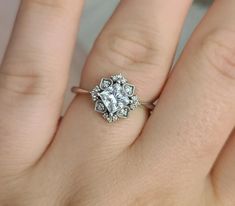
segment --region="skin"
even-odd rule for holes
[[[235,206],[235,132],[233,132],[235,125],[235,0],[216,0],[193,34],[179,60],[174,67],[173,72],[169,73],[184,20],[191,3],[187,0],[162,1],[158,0],[122,0],[111,18],[98,38],[84,68],[81,81],[81,87],[90,90],[99,82],[100,78],[121,72],[132,83],[137,87],[137,93],[142,101],[152,101],[159,97],[156,107],[151,116],[147,110],[141,107],[131,113],[129,118],[113,124],[106,123],[101,116],[93,111],[93,104],[87,95],[78,95],[71,104],[62,121],[58,124],[79,20],[83,4],[83,0],[22,0],[12,36],[0,70],[0,205],[5,206],[121,206]]]

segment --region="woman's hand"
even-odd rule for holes
[[[171,67],[182,26],[191,2],[187,0],[164,1],[160,0],[122,0],[120,4],[99,37],[85,65],[80,86],[89,90],[97,84],[100,78],[121,72],[132,83],[137,87],[137,93],[142,101],[149,102],[160,96],[156,108],[150,117],[147,110],[140,107],[131,113],[128,119],[109,124],[93,110],[93,104],[88,96],[82,95],[75,98],[59,127],[58,122],[66,86],[70,62],[76,37],[77,25],[82,8],[82,0],[22,0],[15,27],[0,72],[0,205],[23,206],[147,206],[233,206],[235,202],[235,135],[233,131],[235,124],[235,0],[216,0],[190,40],[167,82],[166,78]]]

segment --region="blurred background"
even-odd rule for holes
[[[68,88],[72,87],[72,85],[76,85],[79,83],[80,73],[83,66],[85,60],[92,46],[94,41],[107,20],[110,16],[120,0],[85,0],[85,8],[81,19],[81,23],[76,49],[74,53],[74,57],[71,66],[71,77],[68,84]],[[21,0],[0,0],[0,61],[1,61],[10,36],[11,31],[14,24],[15,17]],[[195,0],[189,13],[185,23],[178,49],[176,54],[176,58],[179,56],[187,40],[197,24],[203,16],[213,0]],[[73,96],[69,91],[66,93],[64,109],[66,108]]]

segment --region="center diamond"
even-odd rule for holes
[[[93,102],[95,102],[95,111],[102,114],[105,119],[109,122],[114,122],[120,119],[124,119],[128,117],[130,111],[135,109],[136,107],[140,105],[138,98],[135,94],[135,86],[129,83],[128,82],[121,74],[117,74],[110,77],[108,77],[102,78],[98,86],[97,84],[90,93],[92,98]]]
[[[99,93],[99,95],[102,101],[109,112],[111,114],[113,114],[119,111],[129,104],[130,102],[130,100],[123,88],[119,83],[115,83],[104,90],[103,92]]]

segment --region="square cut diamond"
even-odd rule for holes
[[[130,111],[135,109],[136,107],[140,105],[140,104],[136,95],[135,94],[135,86],[131,84],[129,84],[127,80],[120,74],[116,74],[109,77],[102,78],[99,84],[95,86],[93,90],[90,92],[92,99],[95,103],[95,111],[101,113],[106,120],[111,123],[116,121],[120,119],[123,119],[128,117]]]
[[[119,111],[129,104],[130,102],[130,100],[123,88],[119,83],[116,83],[110,86],[100,93],[99,94],[100,97],[105,106],[111,115]]]

